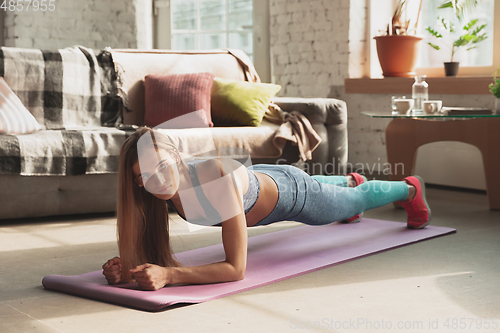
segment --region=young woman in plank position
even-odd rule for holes
[[[201,284],[234,281],[244,279],[247,257],[247,227],[265,225],[280,221],[296,221],[311,225],[322,225],[337,221],[358,222],[362,212],[400,200],[407,213],[407,227],[414,229],[424,228],[430,222],[431,212],[426,202],[424,183],[419,177],[408,177],[403,181],[366,181],[363,177],[355,173],[345,176],[310,176],[298,168],[287,165],[256,165],[248,168],[233,159],[218,158],[207,160],[193,160],[184,162],[175,146],[167,142],[166,137],[157,131],[143,126],[125,141],[120,152],[117,215],[118,240],[120,256],[109,260],[103,266],[103,272],[109,284],[135,280],[145,290],[157,290],[167,285],[180,284]],[[189,222],[206,225],[221,225],[225,260],[203,266],[183,267],[175,259],[170,246],[167,203]]]

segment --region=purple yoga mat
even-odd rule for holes
[[[432,238],[456,232],[455,229],[443,227],[429,226],[424,229],[412,230],[406,228],[406,223],[369,219],[365,218],[360,223],[352,224],[334,223],[322,226],[303,226],[256,236],[249,238],[247,266],[245,277],[242,281],[203,285],[194,285],[166,287],[157,291],[141,291],[136,284],[107,285],[105,278],[99,271],[73,276],[48,275],[42,281],[43,286],[48,289],[93,299],[150,311],[158,310],[177,303],[200,303],[272,283],[372,254]],[[225,260],[224,252],[221,244],[175,254],[177,258],[184,266],[200,265]]]

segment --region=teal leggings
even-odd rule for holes
[[[346,191],[343,195],[338,195],[337,199],[339,203],[343,203],[347,205],[352,205],[355,212],[352,216],[359,214],[364,211],[380,207],[393,202],[404,200],[408,195],[408,185],[404,182],[397,182],[379,181],[373,180],[359,185],[354,188],[347,188],[348,181],[346,176],[331,176],[315,175],[310,177],[322,184],[327,184],[342,187],[344,187]]]

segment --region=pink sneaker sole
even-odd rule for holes
[[[350,173],[346,176],[350,176],[349,175],[353,177],[356,183],[356,186],[362,184],[367,181],[366,177],[363,176],[357,173]],[[345,220],[342,220],[341,223],[359,223],[363,216],[363,213],[362,213]]]
[[[411,201],[407,202],[400,202],[403,207],[407,213],[407,228],[412,229],[421,229],[426,227],[430,223],[431,217],[431,210],[428,204],[426,199],[425,184],[424,180],[418,176],[411,176],[404,179],[406,181],[411,185],[415,187],[416,191],[415,197]]]

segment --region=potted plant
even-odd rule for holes
[[[496,97],[495,104],[495,114],[500,114],[500,78],[496,77],[500,74],[500,67],[494,74],[493,73],[494,77],[493,79],[494,83],[489,84],[489,89],[492,94]]]
[[[384,77],[396,76],[407,77],[415,77],[415,67],[419,51],[420,43],[423,38],[416,36],[418,22],[422,5],[422,0],[399,0],[391,20],[383,34],[375,37],[378,57],[383,73]],[[409,3],[413,1],[417,1],[419,8],[413,17],[416,16],[415,20],[411,19],[406,19],[408,12],[407,8]]]
[[[466,47],[466,51],[476,48],[478,43],[486,39],[487,37],[483,30],[486,26],[486,24],[478,24],[479,20],[477,19],[472,19],[462,26],[463,34],[453,41],[451,47],[451,57],[450,62],[445,62],[444,64],[446,76],[456,76],[458,72],[459,62],[454,62],[454,56],[459,49]],[[470,8],[477,4],[477,0],[470,0],[469,0],[447,2],[440,6],[439,9],[450,8],[454,9],[455,12],[455,16],[459,23],[462,23],[464,16],[464,12],[466,8]],[[440,30],[445,31],[449,36],[457,31],[454,23],[438,16],[438,21],[440,25]],[[444,36],[438,31],[431,27],[427,27],[426,30],[434,37],[440,39]],[[430,42],[428,44],[436,50],[440,50],[442,47]]]

